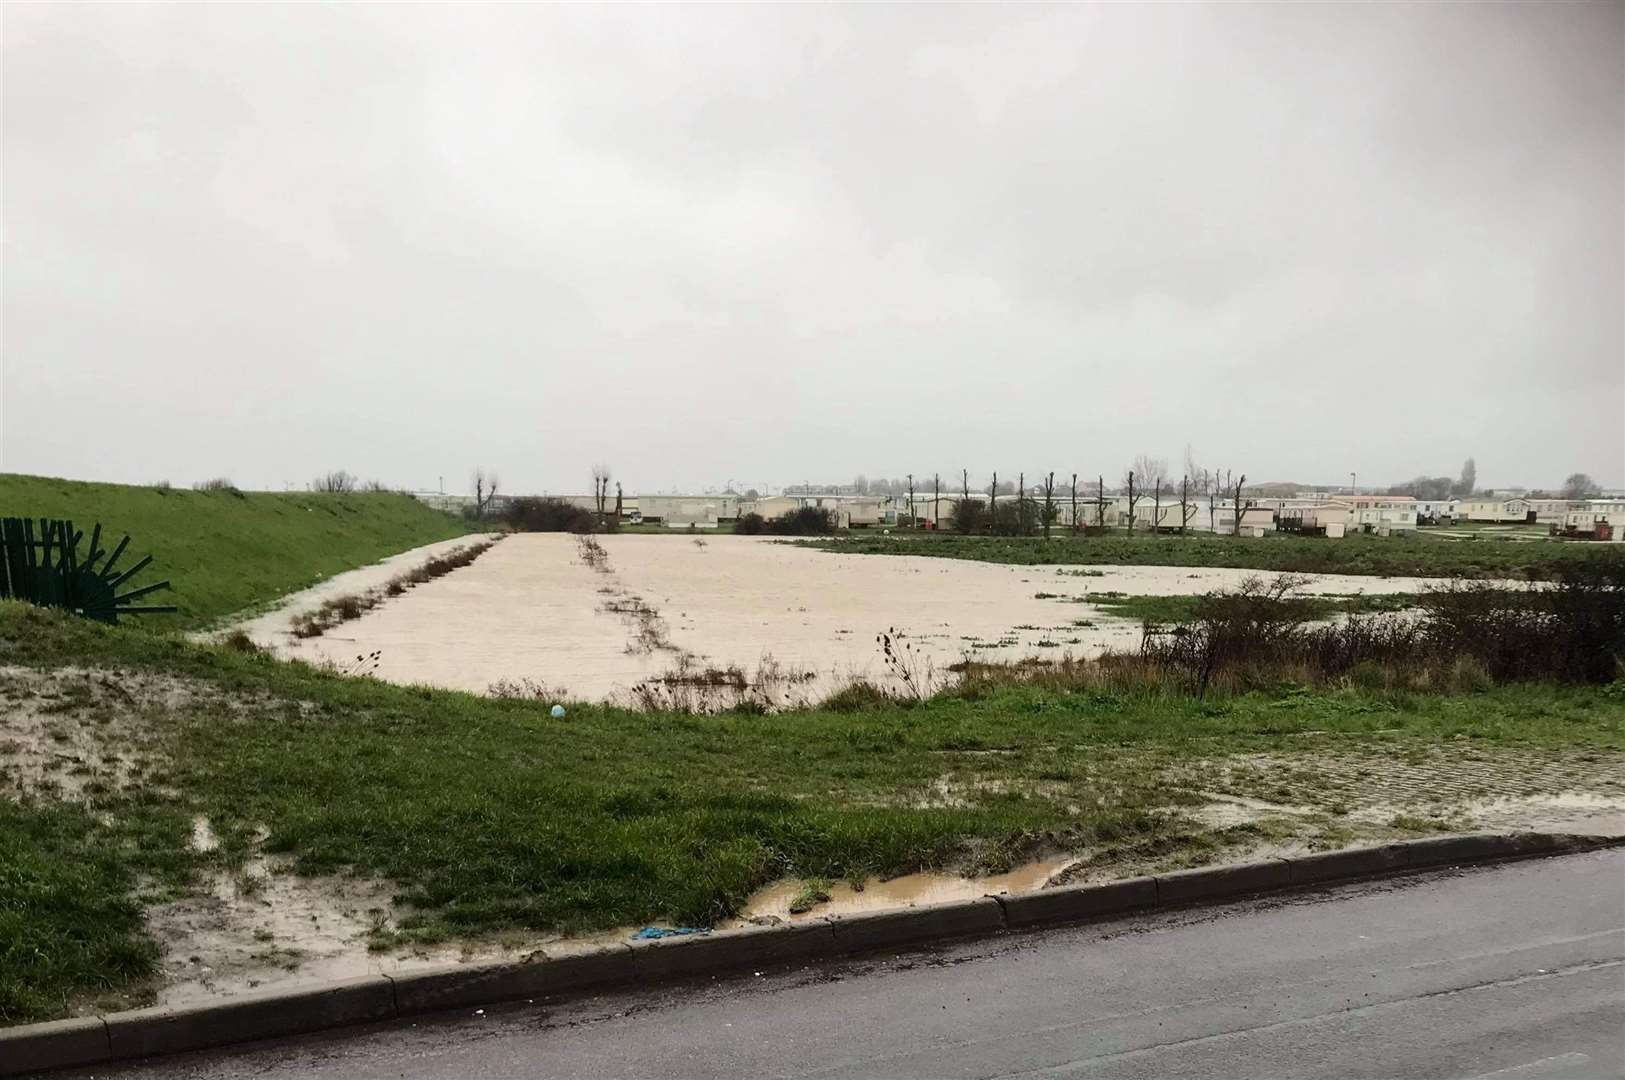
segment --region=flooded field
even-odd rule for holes
[[[623,535],[582,538],[561,534],[518,534],[505,539],[476,563],[414,589],[319,637],[301,641],[289,634],[291,610],[278,610],[246,624],[252,638],[289,656],[346,664],[377,652],[375,675],[389,680],[484,692],[501,683],[546,689],[542,696],[632,700],[636,687],[679,670],[736,669],[753,682],[764,666],[774,674],[780,704],[814,699],[858,678],[895,686],[907,678],[943,681],[947,666],[967,657],[1001,660],[1135,648],[1141,633],[1137,623],[1105,614],[1089,601],[1100,594],[1180,595],[1233,587],[1259,572],[1227,568],[1014,566],[944,559],[842,555],[744,536]],[[1309,593],[1420,592],[1429,579],[1310,576]],[[877,637],[889,629],[910,673],[887,663]],[[338,579],[298,598],[305,607],[352,587]],[[410,553],[391,561],[403,567],[419,555]]]

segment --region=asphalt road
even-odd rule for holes
[[[1617,850],[1334,889],[1277,899],[957,945],[905,956],[826,965],[557,1005],[531,1003],[168,1059],[81,1076],[410,1078],[583,1077],[1104,1077],[1127,1078],[1493,1077],[1503,1080],[1625,1076],[1625,851]]]

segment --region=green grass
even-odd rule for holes
[[[1312,692],[1290,687],[1221,700],[1017,685],[905,707],[881,700],[762,716],[646,714],[580,703],[553,721],[544,702],[496,699],[340,677],[306,667],[8,603],[0,604],[0,649],[11,663],[47,669],[71,665],[160,673],[216,688],[185,706],[141,707],[139,749],[156,760],[138,787],[101,790],[76,811],[0,800],[8,827],[0,873],[0,905],[14,938],[44,943],[52,962],[17,967],[0,1012],[9,1020],[57,1013],[59,1003],[140,977],[151,951],[117,898],[155,866],[181,876],[194,861],[184,844],[192,815],[207,815],[222,842],[213,864],[239,867],[262,827],[265,847],[305,873],[352,871],[396,880],[410,911],[393,940],[429,940],[511,930],[588,931],[660,920],[706,926],[738,910],[752,890],[775,879],[860,879],[928,868],[998,871],[1048,850],[1089,848],[1100,863],[1166,858],[1199,862],[1228,845],[1259,840],[1257,829],[1207,830],[1178,812],[1199,797],[1169,769],[1229,755],[1304,751],[1313,738],[1401,753],[1407,748],[1576,748],[1607,756],[1625,749],[1625,696],[1595,688],[1513,685],[1459,698],[1359,690]],[[113,731],[113,720],[89,705],[83,718],[66,707],[59,720]],[[46,900],[82,895],[86,908]]]
[[[1087,602],[1111,615],[1156,624],[1176,624],[1193,620],[1203,598],[1199,595],[1166,596],[1104,593],[1088,594]],[[1304,595],[1287,601],[1306,619],[1325,619],[1337,614],[1366,614],[1407,609],[1416,605],[1417,597],[1413,594]]]
[[[155,561],[134,583],[170,579],[172,592],[153,596],[153,601],[178,605],[179,615],[144,616],[155,625],[195,629],[332,576],[422,544],[455,537],[467,530],[461,521],[400,494],[347,494],[199,492],[0,474],[0,516],[68,517],[87,533],[97,521],[115,539],[129,533],[132,544],[121,565],[131,565],[141,555],[152,553]]]
[[[1388,536],[1358,535],[1335,539],[1278,534],[1257,538],[1220,537],[1205,533],[1178,535],[1113,534],[1092,537],[1058,533],[1051,538],[968,536],[947,532],[897,531],[889,533],[851,534],[840,538],[804,542],[818,548],[849,553],[919,555],[1025,565],[1050,564],[1148,565],[1233,567],[1282,572],[1485,578],[1550,578],[1565,564],[1584,560],[1625,558],[1617,546],[1550,540],[1522,541],[1481,539],[1455,542],[1423,535]]]
[[[78,999],[117,1006],[122,988],[153,973],[160,951],[143,930],[141,905],[134,895],[139,874],[156,875],[175,884],[186,881],[189,858],[180,848],[185,836],[183,824],[174,814],[144,812],[135,799],[124,819],[106,824],[96,821],[84,807],[67,804],[10,801],[0,797],[0,1024],[61,1015]]]

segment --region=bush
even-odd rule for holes
[[[546,497],[521,497],[510,500],[500,518],[516,531],[529,532],[557,532],[590,533],[598,530],[597,516],[591,511],[556,498]]]
[[[228,477],[214,477],[193,483],[194,490],[202,492],[221,492],[233,494],[242,494],[236,486]],[[166,480],[162,486],[167,488],[168,484]]]
[[[762,515],[754,512],[749,512],[738,517],[735,528],[735,533],[743,535],[760,535],[765,531],[766,523]]]
[[[1444,685],[1454,688],[1481,688],[1493,682],[1548,680],[1572,683],[1608,683],[1619,677],[1621,657],[1625,657],[1625,558],[1564,566],[1555,585],[1525,589],[1459,581],[1420,596],[1418,613],[1386,612],[1329,623],[1311,622],[1315,608],[1289,595],[1300,582],[1287,576],[1270,585],[1253,578],[1234,593],[1212,593],[1199,599],[1194,620],[1171,630],[1146,627],[1140,658],[1183,680],[1199,694],[1218,684],[1234,691],[1269,685],[1286,678],[1319,681],[1346,679],[1359,684]]]
[[[985,505],[979,500],[962,498],[954,507],[951,517],[951,524],[956,531],[967,534],[981,531],[985,528],[987,513]]]
[[[820,507],[802,507],[787,514],[764,523],[766,531],[776,535],[806,536],[811,535],[826,535],[836,531],[836,521],[834,513],[828,509]]]

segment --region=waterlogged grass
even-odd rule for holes
[[[1199,595],[1156,596],[1099,593],[1088,596],[1088,602],[1109,615],[1156,624],[1177,624],[1192,621],[1203,598]],[[1340,614],[1366,614],[1402,610],[1416,606],[1417,598],[1414,594],[1361,594],[1294,597],[1284,601],[1305,619],[1325,619]]]
[[[1111,534],[1091,537],[1056,533],[1052,538],[968,536],[948,532],[898,531],[859,533],[827,540],[803,541],[817,548],[848,553],[920,555],[1025,565],[1054,564],[1147,565],[1232,567],[1284,572],[1482,578],[1549,578],[1567,561],[1625,558],[1615,545],[1552,540],[1524,541],[1481,539],[1451,541],[1424,535],[1389,536],[1357,535],[1334,539],[1279,534],[1256,538],[1225,537],[1204,533],[1152,535]]]
[[[707,926],[737,911],[751,892],[773,879],[852,880],[929,868],[995,872],[1047,851],[1089,848],[1101,861],[1202,860],[1230,845],[1269,839],[1256,825],[1208,830],[1181,812],[1204,797],[1174,781],[1179,766],[1230,755],[1295,752],[1308,732],[1383,747],[1584,747],[1601,755],[1625,749],[1625,697],[1602,689],[1514,685],[1464,697],[1292,688],[1223,699],[1008,685],[908,706],[872,699],[768,716],[651,714],[580,704],[556,721],[543,703],[380,684],[129,628],[107,628],[17,604],[0,604],[0,650],[12,664],[151,672],[212,690],[187,705],[136,703],[142,753],[155,763],[132,785],[106,787],[71,808],[1,798],[0,906],[12,939],[39,943],[50,962],[12,968],[6,1020],[53,1014],[61,1004],[142,977],[152,953],[120,897],[153,874],[178,881],[198,857],[185,848],[191,817],[206,814],[222,842],[211,863],[237,866],[257,841],[304,873],[353,872],[395,880],[410,911],[390,940],[431,940],[509,930],[589,931],[661,920]],[[90,706],[62,720],[113,727]],[[85,906],[54,901],[72,892]]]
[[[155,560],[137,583],[169,579],[173,590],[153,599],[179,606],[179,615],[144,616],[154,625],[195,628],[310,585],[331,576],[420,545],[459,536],[467,530],[462,522],[404,495],[384,493],[347,494],[206,492],[87,482],[0,473],[0,515],[69,518],[87,535],[98,521],[115,541],[126,533],[133,538],[122,566],[150,553]]]

